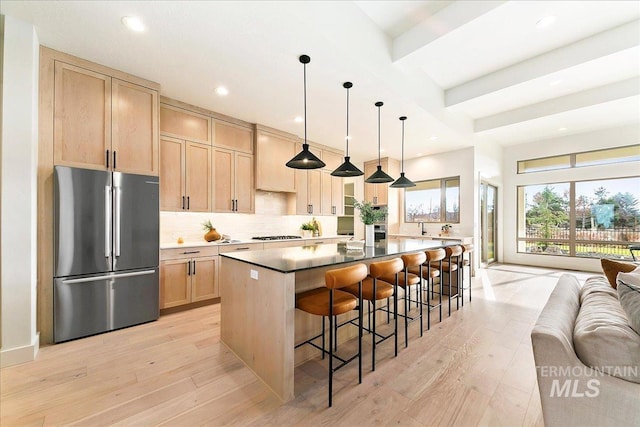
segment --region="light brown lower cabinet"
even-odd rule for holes
[[[217,281],[217,269],[218,255],[189,258],[167,259],[160,262],[160,308],[164,309],[219,297],[219,287]]]

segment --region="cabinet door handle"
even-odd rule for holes
[[[108,170],[109,166],[109,150],[106,150],[106,167]]]
[[[237,251],[242,250],[247,250],[251,248],[248,247],[239,247],[234,249]]]
[[[235,199],[235,210],[237,213],[238,209],[238,201],[239,200]]]
[[[193,254],[200,253],[200,251],[184,251],[183,254]]]
[[[195,260],[191,261],[193,262],[193,275],[196,275],[196,262]]]
[[[190,208],[190,196],[187,196],[187,210],[191,209]]]
[[[115,171],[116,167],[116,159],[117,159],[116,155],[116,151],[114,151],[113,154],[113,168]]]
[[[188,276],[192,275],[191,274],[191,261],[188,261]]]
[[[318,241],[314,243],[316,244],[314,245],[318,245],[326,243],[322,241]]]
[[[236,203],[235,199],[232,199],[232,212],[235,211],[236,211]]]
[[[182,196],[182,208],[184,211],[185,207],[185,196]]]
[[[334,206],[332,206],[332,214],[335,215],[336,213],[336,207]]]
[[[376,204],[377,204],[377,196],[374,196],[373,199],[373,203]]]

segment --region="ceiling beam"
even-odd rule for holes
[[[457,1],[434,15],[424,20],[394,39],[392,49],[392,58],[393,62],[399,61],[422,49],[430,43],[439,38],[474,20],[504,3],[504,0],[498,1],[479,1],[467,2]]]
[[[558,114],[620,99],[640,95],[640,78],[632,78],[626,80],[556,98],[478,119],[474,121],[474,132],[481,132],[511,125],[547,116]]]
[[[445,91],[445,105],[449,107],[537,78],[621,51],[640,45],[640,21],[636,20],[586,38],[512,65],[449,89]]]

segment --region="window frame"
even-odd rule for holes
[[[440,218],[436,221],[407,221],[407,200],[406,193],[412,191],[420,191],[407,188],[404,189],[403,216],[403,221],[406,223],[418,223],[441,224],[448,223],[459,224],[461,219],[460,193],[461,185],[461,180],[459,174],[458,176],[442,177],[444,178],[427,179],[419,181],[415,181],[416,185],[426,182],[435,182],[439,181],[440,195]],[[447,188],[446,184],[451,181],[457,181],[458,185],[457,198],[458,213],[456,221],[446,219],[446,213],[447,203],[446,192]]]
[[[606,152],[611,150],[615,150],[629,148],[640,148],[640,144],[627,145],[614,147],[610,147],[603,149],[590,150],[578,152],[560,154],[551,156],[547,156],[536,158],[517,160],[516,169],[517,174],[526,174],[561,170],[566,169],[588,167],[631,162],[639,160],[631,158],[622,158],[621,160],[613,161],[604,161],[601,163],[594,162],[589,164],[579,165],[577,163],[577,156],[585,154],[601,152]],[[543,169],[527,170],[521,171],[520,168],[521,164],[532,161],[566,157],[569,156],[569,166],[548,168],[549,169]]]
[[[594,243],[597,245],[626,246],[634,242],[617,240],[600,240],[594,241],[577,238],[576,221],[576,184],[584,182],[610,181],[614,180],[635,178],[640,180],[640,175],[630,175],[611,178],[605,178],[574,180],[567,180],[516,185],[516,254],[555,256],[582,258],[608,258],[618,260],[626,260],[626,258],[615,258],[607,257],[605,252],[601,257],[596,256],[576,255],[576,247],[582,244]],[[569,184],[569,235],[568,239],[544,239],[538,238],[520,237],[520,230],[524,227],[526,231],[526,211],[521,212],[520,209],[521,202],[520,189],[530,186],[540,186],[553,185],[555,184]],[[545,253],[527,252],[526,247],[521,251],[520,244],[529,242],[543,242],[565,244],[569,245],[569,253],[560,255],[551,253]]]

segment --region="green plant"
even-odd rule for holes
[[[207,221],[202,223],[202,226],[203,230],[212,231],[210,230],[214,229],[214,228],[210,220]]]
[[[316,230],[316,226],[313,221],[308,221],[310,222],[304,223],[301,226],[302,231],[303,230],[314,231]]]
[[[371,202],[359,202],[354,197],[353,202],[354,207],[360,211],[360,220],[366,225],[370,225],[382,221],[386,218],[387,212],[387,207],[375,208]]]

